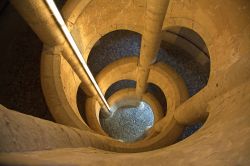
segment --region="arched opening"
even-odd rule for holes
[[[127,88],[135,88],[136,86],[136,82],[133,80],[122,80],[118,81],[112,84],[107,90],[105,94],[105,98],[107,99],[113,94],[119,90]]]
[[[176,70],[176,71],[184,80],[188,89],[190,97],[199,92],[203,88],[206,86],[209,78],[210,70],[210,60],[208,50],[205,43],[198,33],[193,30],[183,27],[171,27],[163,32],[163,38],[159,52],[158,51],[157,62],[163,62],[169,65]]]
[[[159,102],[162,107],[163,112],[164,110],[164,115],[166,115],[167,111],[166,113],[167,107],[167,101],[165,96],[162,90],[156,85],[152,83],[148,83],[147,92],[151,93]]]
[[[87,63],[93,75],[96,76],[104,67],[113,62],[121,58],[129,56],[139,56],[141,37],[139,33],[127,30],[117,30],[109,33],[100,38],[96,43],[90,52]]]
[[[193,30],[183,27],[170,27],[163,32],[163,38],[159,52],[158,51],[157,61],[165,63],[169,65],[176,70],[177,73],[182,77],[185,82],[186,86],[187,86],[190,97],[196,94],[201,90],[207,85],[210,73],[210,58],[208,50],[206,44],[200,35]],[[204,122],[199,122],[190,126],[186,126],[182,134],[179,138],[179,141],[184,139],[191,135],[195,132],[200,128],[201,128]]]

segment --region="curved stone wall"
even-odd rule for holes
[[[45,44],[43,53],[41,69],[42,84],[46,99],[50,109],[57,122],[81,129],[76,132],[71,127],[65,127],[70,139],[64,141],[58,146],[53,146],[53,150],[45,151],[47,143],[40,139],[37,144],[44,143],[37,149],[42,151],[34,152],[1,154],[0,158],[2,163],[32,165],[52,163],[59,164],[70,164],[77,163],[81,165],[94,164],[113,165],[121,164],[140,165],[160,165],[168,163],[170,165],[249,165],[250,144],[249,139],[250,134],[249,111],[250,89],[249,85],[250,69],[249,47],[250,43],[250,25],[250,3],[246,0],[233,1],[203,0],[191,1],[171,0],[167,11],[162,30],[163,40],[173,40],[166,35],[166,31],[174,27],[183,27],[191,30],[200,35],[207,48],[200,52],[209,53],[210,63],[210,75],[207,85],[195,95],[189,98],[186,86],[181,78],[171,68],[160,62],[151,65],[148,82],[153,83],[160,87],[166,97],[168,110],[166,116],[159,120],[149,132],[146,139],[133,143],[123,143],[107,137],[105,133],[101,128],[98,121],[100,106],[93,97],[89,96],[86,106],[88,123],[90,127],[83,121],[78,111],[76,101],[76,95],[79,85],[88,94],[87,86],[91,87],[90,84],[80,84],[80,80],[66,61],[60,56],[65,54],[72,56],[72,52],[64,42],[64,38],[58,30],[50,36],[43,35],[45,31],[39,29],[40,24],[35,24],[33,18],[28,15],[28,19],[42,41],[46,41],[56,35],[60,37]],[[144,14],[147,7],[147,0],[133,0],[123,1],[111,0],[107,1],[99,0],[87,1],[73,0],[67,2],[63,10],[64,16],[86,60],[88,59],[89,53],[95,44],[103,35],[118,29],[124,29],[134,31],[142,34],[145,25]],[[137,59],[133,57],[115,61],[104,68],[96,78],[103,93],[115,82],[123,79],[136,80]],[[2,136],[6,138],[16,138],[15,143],[1,144],[4,150],[8,144],[12,153],[19,150],[13,144],[22,145],[23,151],[29,151],[30,144],[21,144],[25,137],[28,140],[37,140],[39,134],[16,135],[21,127],[26,131],[33,118],[27,118],[27,122],[6,118],[9,113],[2,113],[1,125],[3,129]],[[205,122],[204,126],[196,133],[182,141],[174,144],[185,126],[198,122]],[[81,140],[79,144],[82,148],[75,149],[75,144],[69,144],[74,140]],[[43,122],[36,122],[42,125],[43,131],[50,127]],[[139,152],[135,154],[121,153],[115,152]],[[54,25],[52,20],[46,25]],[[22,120],[22,115],[12,115],[17,116]],[[92,149],[87,146],[95,147],[100,149]],[[64,43],[61,45],[53,45],[56,43]],[[52,124],[57,129],[58,124]],[[104,136],[93,134],[96,132]],[[46,138],[51,139],[50,134]]]

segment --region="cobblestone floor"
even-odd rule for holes
[[[153,125],[154,121],[154,116],[152,111],[150,107],[147,103],[143,102],[142,101],[138,107],[123,107],[116,110],[111,117],[106,119],[102,118],[100,122],[105,132],[106,131],[112,137],[121,140],[125,142],[132,142],[136,140],[142,139],[144,135],[146,129],[151,127]]]

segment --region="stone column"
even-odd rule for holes
[[[136,92],[138,99],[141,100],[143,93],[145,93],[147,86],[147,82],[150,69],[150,65],[153,64],[156,58],[157,53],[159,49],[161,41],[161,34],[163,22],[165,17],[169,2],[169,0],[147,0],[145,18],[145,24],[143,33],[142,38],[140,54],[140,56],[137,69],[137,75]]]
[[[106,114],[110,114],[109,113],[97,92],[91,82],[80,63],[74,55],[74,53],[65,38],[49,9],[43,0],[11,0],[11,2],[21,15],[26,21],[33,30],[44,44],[46,49],[53,52],[59,48],[64,52],[62,54],[79,78],[81,80],[83,89],[89,97],[93,97],[99,102]]]

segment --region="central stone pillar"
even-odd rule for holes
[[[161,41],[161,34],[163,22],[165,17],[169,2],[169,0],[147,0],[146,3],[145,24],[143,33],[142,38],[140,54],[137,70],[136,94],[139,100],[141,100],[142,96],[145,92],[147,88],[147,82],[150,69],[150,65],[153,64],[156,58],[157,53],[159,49]]]

